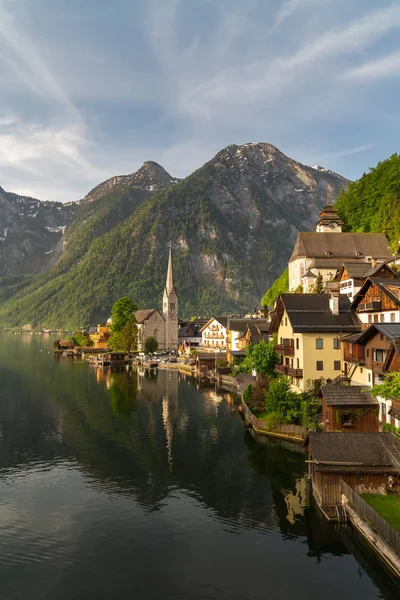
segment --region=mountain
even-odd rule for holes
[[[52,267],[63,250],[64,232],[66,228],[72,221],[75,215],[77,207],[76,203],[64,204],[57,202],[43,202],[36,199],[7,192],[0,187],[0,275],[33,273]]]
[[[123,295],[130,295],[141,308],[149,306],[160,307],[167,265],[167,248],[170,239],[173,243],[175,278],[179,296],[180,316],[207,315],[218,312],[241,312],[259,303],[259,298],[286,265],[298,232],[313,228],[319,212],[326,202],[335,200],[340,190],[349,185],[346,179],[321,167],[309,167],[292,160],[270,144],[253,143],[240,146],[232,145],[219,152],[214,158],[190,176],[157,192],[146,179],[147,198],[133,199],[139,188],[135,179],[114,178],[96,188],[82,201],[74,220],[65,232],[65,252],[53,268],[30,279],[4,282],[0,294],[0,324],[6,326],[30,323],[34,326],[61,326],[72,327],[102,320],[107,316],[114,300]],[[163,168],[147,162],[158,171]],[[117,219],[111,205],[119,212]]]

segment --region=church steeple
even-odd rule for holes
[[[168,266],[166,284],[166,289],[165,287],[168,297],[173,291],[176,295],[176,291],[174,286],[173,275],[172,254],[172,244],[170,241],[169,248],[169,255]]]
[[[163,316],[165,320],[165,329],[166,349],[170,350],[178,348],[178,297],[173,278],[172,249],[172,245],[170,242],[169,249],[169,254],[167,274],[166,283],[163,296]]]
[[[315,229],[318,232],[342,232],[343,221],[340,218],[335,207],[331,204],[327,203],[323,209],[320,213],[320,217],[316,224]]]

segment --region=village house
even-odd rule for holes
[[[388,354],[395,340],[400,337],[400,323],[374,323],[358,335],[342,338],[344,353],[344,372],[351,385],[357,384],[366,385],[371,387],[382,384],[389,369],[398,367],[394,351],[391,362],[387,362]],[[382,423],[391,422],[388,413],[392,406],[392,399],[388,399],[378,396],[380,409],[379,418]]]
[[[393,339],[387,352],[385,361],[383,367],[383,371],[385,375],[390,373],[399,372],[400,370],[400,337],[398,337]],[[400,398],[386,398],[386,405],[387,409],[386,414],[386,422],[400,429]]]
[[[303,392],[307,387],[309,381],[333,380],[342,374],[343,349],[340,338],[343,333],[357,333],[361,328],[355,313],[351,310],[351,304],[348,298],[344,296],[334,296],[326,294],[286,294],[280,296],[276,305],[270,329],[271,333],[277,334],[278,342],[275,348],[280,357],[280,363],[275,366],[276,372],[290,377],[293,390],[297,392]]]
[[[90,327],[88,336],[91,341],[93,341],[93,348],[98,349],[107,349],[109,346],[109,339],[111,335],[111,325],[110,320],[107,323],[99,324],[95,327]]]
[[[322,423],[325,431],[330,432],[340,431],[363,432],[378,432],[380,429],[379,418],[379,403],[377,399],[372,396],[371,391],[367,386],[352,386],[340,384],[332,384],[321,386],[322,400],[322,415],[323,419]]]
[[[400,280],[398,279],[368,277],[364,282],[362,286],[354,298],[352,305],[362,323],[362,328],[367,328],[369,324],[378,322],[383,323],[400,323]]]
[[[245,336],[248,328],[253,328],[254,336],[254,340],[250,343],[258,343],[262,338],[261,334],[257,342],[255,340],[255,331],[265,330],[269,331],[269,322],[264,318],[260,319],[252,317],[250,318],[245,318],[229,317],[227,324],[227,356],[228,362],[233,362],[234,357],[245,356],[245,350],[247,346],[243,342]]]
[[[317,276],[321,274],[324,281],[328,282],[332,281],[343,264],[353,262],[370,264],[392,260],[389,244],[385,235],[380,233],[342,233],[342,227],[343,223],[340,219],[335,208],[328,203],[320,213],[320,218],[315,227],[315,232],[299,232],[294,249],[288,264],[289,274],[289,290],[294,291],[302,286],[303,292],[310,292],[315,284]]]
[[[266,319],[258,319],[257,321],[251,322],[247,324],[246,330],[243,335],[238,341],[238,350],[242,351],[246,349],[249,345],[258,343],[263,340],[266,342],[269,342],[271,338],[269,331],[270,331],[270,321]]]
[[[227,329],[228,317],[216,317],[208,320],[206,324],[200,329],[202,336],[202,347],[208,350],[217,351],[226,350],[227,346],[227,340],[228,336]]]
[[[200,347],[202,343],[201,324],[189,323],[181,326],[178,331],[179,348],[182,353],[190,353],[191,349],[196,349]]]
[[[369,493],[376,494],[385,494],[389,491],[397,491],[399,487],[400,455],[399,439],[393,434],[389,432],[309,432],[306,443],[309,455],[308,466],[309,475],[312,479],[313,491],[318,504],[328,517],[334,517],[336,508],[342,504],[340,481],[342,480],[359,494]]]
[[[343,263],[335,279],[339,284],[339,290],[341,294],[346,294],[350,299],[352,301],[361,288],[365,280],[370,277],[396,279],[396,274],[386,263],[371,263],[373,264],[358,262],[348,262]]]

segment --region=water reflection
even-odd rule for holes
[[[180,579],[162,566],[159,573],[165,587],[148,597],[195,597],[264,598],[266,572],[272,595],[303,597],[297,588],[308,578],[316,583],[313,589],[304,588],[304,597],[319,598],[319,588],[334,575],[357,597],[378,598],[377,585],[389,599],[390,593],[376,574],[373,557],[357,563],[345,532],[328,526],[317,511],[307,509],[304,449],[300,446],[267,438],[255,439],[252,432],[244,428],[236,409],[234,394],[217,392],[213,386],[196,388],[196,381],[175,371],[144,372],[141,376],[133,369],[109,370],[93,369],[83,362],[53,359],[44,340],[31,335],[27,344],[23,337],[4,344],[0,338],[0,376],[3,383],[0,400],[0,483],[7,492],[0,517],[0,532],[7,527],[7,544],[16,544],[12,557],[5,546],[3,570],[19,557],[29,564],[35,552],[43,552],[46,543],[62,565],[51,568],[71,568],[80,583],[93,594],[77,595],[69,586],[48,597],[124,597],[118,582],[94,595],[87,578],[90,551],[99,559],[112,547],[118,564],[125,565],[121,577],[131,594],[136,590],[123,579],[134,557],[147,574],[164,547],[170,562],[191,565],[193,579],[199,578],[198,588],[192,590],[193,580]],[[252,572],[250,592],[237,576],[238,555],[247,572]],[[16,532],[24,530],[31,548],[29,557]],[[298,585],[292,589],[287,577],[288,564]],[[363,574],[363,589],[353,580],[360,567]],[[339,589],[332,584],[325,596],[334,598]],[[47,532],[44,521],[54,524],[54,531]],[[328,560],[330,572],[323,568]]]

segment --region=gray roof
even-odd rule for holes
[[[324,385],[321,389],[325,402],[327,406],[350,406],[379,405],[378,400],[372,396],[370,388],[367,386],[331,385]]]
[[[396,294],[400,294],[400,279],[378,278],[372,277],[368,277],[364,282],[362,286],[358,292],[355,296],[353,300],[353,307],[356,308],[361,302],[370,286],[373,284],[379,289],[396,304],[400,307],[400,297]],[[389,287],[396,288],[395,292],[389,289]],[[396,289],[399,288],[399,291]]]
[[[391,340],[395,338],[400,337],[400,323],[372,323],[368,328],[361,333],[357,340],[357,343],[362,344],[366,343],[367,340],[378,332],[383,334],[387,339]]]
[[[191,337],[199,337],[200,340],[202,337],[202,335],[200,331],[201,327],[200,325],[189,324],[179,328],[178,333],[178,337],[180,338]]]
[[[371,270],[371,263],[358,261],[357,263],[351,262],[347,262],[343,263],[343,266],[346,270],[350,278],[355,279],[363,279],[366,273]],[[381,262],[380,266],[383,264]]]
[[[155,312],[159,312],[155,309],[143,309],[135,312],[135,316],[138,324],[140,324],[151,317]]]
[[[400,469],[400,440],[390,432],[361,433],[357,432],[309,432],[308,439],[311,444],[312,459],[318,462],[329,463],[324,467],[324,471],[328,469],[330,465],[337,467],[339,463],[355,463],[354,466],[383,467],[396,470]]]
[[[387,259],[391,256],[389,244],[385,235],[381,233],[358,233],[324,232],[299,232],[297,240],[292,255],[289,261],[290,262],[300,257],[323,258],[327,256],[338,259],[338,267],[340,267],[344,259],[361,259],[367,256],[371,256],[377,259]]]
[[[329,305],[329,294],[290,294],[286,293],[281,295],[277,305],[271,326],[271,332],[277,332],[285,308],[289,319],[295,333],[320,332],[354,333],[360,331],[361,327],[358,319],[355,313],[350,310],[351,305],[349,299],[344,295],[339,295],[339,315],[332,314]]]

